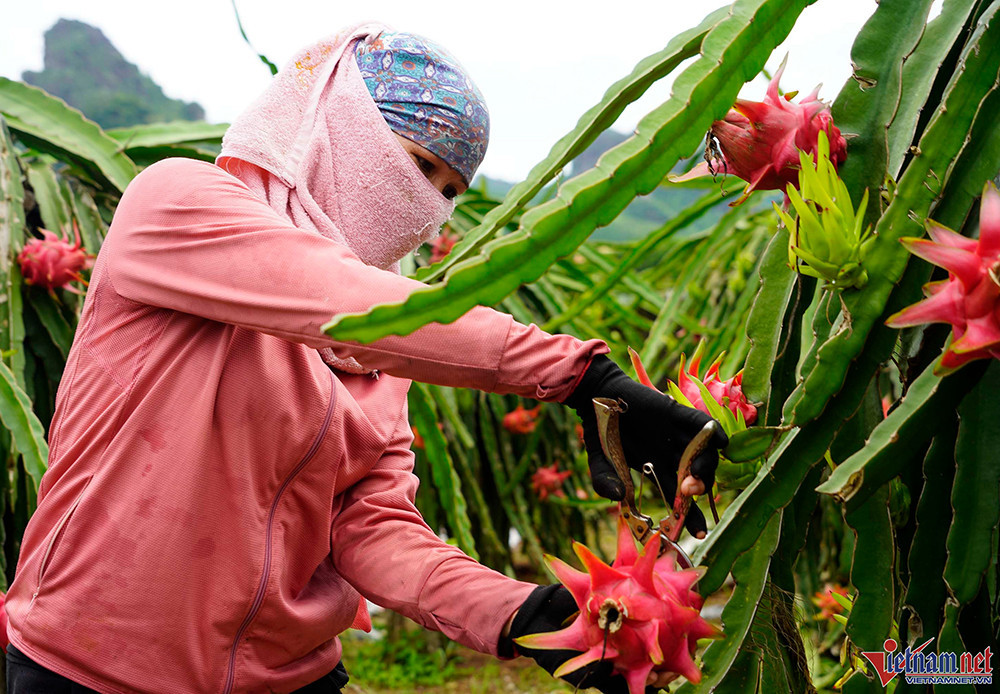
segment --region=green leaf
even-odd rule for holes
[[[424,384],[414,382],[411,386],[408,397],[409,409],[414,424],[419,430],[424,439],[426,456],[429,462],[435,487],[442,500],[442,506],[450,528],[462,550],[474,559],[478,559],[478,555],[473,537],[465,499],[462,493],[461,484],[447,449],[447,443],[437,425],[438,419],[433,400]]]
[[[145,167],[167,158],[181,157],[214,163],[218,154],[216,150],[178,145],[165,145],[153,147],[136,147],[125,150],[129,157],[140,167]]]
[[[73,217],[77,221],[83,246],[89,254],[97,256],[107,232],[108,226],[100,215],[94,200],[89,191],[78,186],[70,188],[69,194]]]
[[[232,0],[232,5],[238,28],[242,37],[249,47],[255,52],[262,63],[267,66],[272,76],[277,74],[279,71],[278,67],[267,58],[264,54],[258,53],[251,43],[246,33],[242,24],[235,0]]]
[[[847,634],[860,650],[876,651],[880,650],[892,627],[894,607],[893,588],[894,581],[893,568],[895,549],[892,523],[888,507],[889,485],[884,486],[853,511],[845,514],[845,520],[855,533],[856,539],[851,569],[851,582],[857,591],[846,628]]]
[[[72,219],[66,187],[64,183],[55,176],[51,161],[37,160],[29,163],[27,167],[27,176],[34,193],[44,227],[64,240],[68,240],[72,243],[73,236],[72,225]]]
[[[206,143],[221,144],[222,136],[228,128],[228,124],[215,124],[203,122],[175,121],[164,123],[153,123],[106,130],[106,134],[117,141],[123,149],[128,150],[136,148],[151,148],[169,145],[196,145]]]
[[[920,115],[931,95],[933,84],[967,21],[973,8],[981,0],[945,0],[938,16],[927,25],[915,49],[906,57],[902,72],[901,94],[896,111],[888,130],[889,175],[896,178],[915,135]],[[890,41],[897,27],[891,26],[877,38],[884,39],[886,33],[890,34]],[[911,10],[920,11],[919,3],[915,3]]]
[[[720,201],[736,195],[736,190],[720,196],[717,191],[711,191],[696,203],[684,209],[681,213],[656,230],[647,235],[643,240],[618,263],[616,267],[599,282],[585,292],[562,312],[548,321],[541,329],[551,331],[556,327],[578,316],[583,310],[604,297],[613,289],[640,263],[645,260],[652,249],[667,238],[701,218],[704,214],[718,205]]]
[[[787,253],[789,233],[787,227],[782,227],[773,236],[764,252],[759,271],[760,289],[754,301],[746,326],[746,334],[751,346],[745,364],[742,384],[745,395],[752,402],[766,402],[769,396],[771,375],[780,346],[780,340],[783,330],[783,321],[794,293],[796,274],[787,267]]]
[[[9,366],[18,385],[24,389],[24,328],[21,313],[21,276],[19,267],[13,259],[23,246],[26,232],[26,222],[24,208],[24,192],[20,163],[4,120],[0,116],[0,298],[0,352],[4,353],[3,361]]]
[[[32,410],[32,405],[28,396],[17,383],[13,374],[6,364],[0,362],[0,419],[11,435],[14,447],[23,457],[25,468],[32,480],[36,492],[46,469],[49,450],[45,438],[44,427]]]
[[[958,423],[955,412],[942,414],[945,421],[927,453],[923,463],[924,484],[916,509],[916,526],[908,557],[910,579],[907,586],[904,602],[911,615],[909,619],[909,634],[917,640],[938,634],[942,623],[944,605],[947,594],[943,576],[947,556],[946,541],[953,517],[950,501],[955,471],[954,454]]]
[[[721,586],[736,558],[754,544],[774,514],[789,504],[812,467],[821,464],[838,430],[857,410],[872,378],[895,347],[897,331],[878,324],[873,330],[861,354],[851,364],[844,388],[832,399],[819,418],[798,429],[792,430],[782,441],[758,472],[754,480],[727,508],[718,524],[692,555],[695,562],[710,567],[701,581],[702,590],[713,590]],[[915,263],[906,273],[890,300],[890,307],[905,305],[918,290],[922,280],[920,268]]]
[[[864,189],[877,191],[885,180],[889,157],[887,141],[887,129],[901,102],[903,65],[920,40],[932,0],[882,0],[856,38],[851,51],[853,78],[846,83],[832,107],[835,122],[849,140],[849,155],[839,172],[854,200],[859,200]]]
[[[673,38],[664,49],[640,61],[629,75],[615,83],[606,91],[599,103],[584,113],[572,131],[559,140],[544,159],[531,169],[526,179],[513,187],[506,196],[503,203],[489,212],[478,227],[470,231],[442,262],[415,275],[418,280],[430,282],[441,278],[445,271],[460,261],[476,254],[482,246],[510,223],[541,191],[556,176],[617,120],[627,106],[639,98],[657,81],[676,69],[684,60],[696,55],[706,34],[728,14],[730,8],[724,7],[711,12],[699,26],[684,32]]]
[[[46,293],[35,289],[28,289],[28,296],[29,302],[60,354],[64,362],[67,358],[74,339],[74,328],[68,322],[54,299]]]
[[[686,681],[678,690],[676,694],[707,694],[725,680],[750,629],[767,581],[768,568],[780,534],[781,517],[778,513],[768,523],[760,536],[760,541],[751,549],[738,558],[731,568],[735,585],[722,613],[723,631],[725,638],[711,643],[702,656],[702,681],[696,685]],[[698,587],[703,595],[712,590],[699,583]]]
[[[816,490],[834,496],[843,502],[851,501],[852,507],[861,502],[901,472],[903,466],[911,460],[913,454],[927,443],[937,432],[939,426],[947,422],[941,418],[941,412],[952,412],[969,390],[979,381],[986,367],[985,363],[974,363],[945,378],[933,374],[933,365],[926,368],[912,383],[900,403],[871,433],[865,446],[837,467],[828,479]]]
[[[604,154],[595,168],[566,182],[554,199],[524,214],[519,231],[489,242],[480,256],[455,265],[445,282],[413,292],[404,302],[379,305],[363,313],[338,315],[323,330],[334,339],[367,343],[385,336],[408,334],[430,321],[450,323],[477,304],[493,305],[524,283],[536,280],[559,258],[570,254],[596,227],[610,223],[631,200],[654,189],[679,158],[695,148],[712,122],[726,114],[743,83],[758,72],[775,46],[785,38],[798,15],[812,0],[737,0],[729,16],[709,32],[702,45],[702,55],[676,79],[671,99],[642,119],[634,136]]]
[[[25,137],[28,144],[61,158],[67,157],[103,181],[109,183],[121,193],[137,172],[134,164],[120,149],[119,143],[105,134],[96,123],[86,119],[79,111],[70,107],[63,101],[36,87],[0,77],[0,111],[6,120],[10,129]]]
[[[1000,521],[1000,506],[997,502],[997,491],[1000,487],[1000,425],[996,415],[1000,410],[1000,363],[993,359],[985,374],[959,407],[960,424],[955,452],[956,470],[951,496],[954,517],[947,539],[948,558],[945,568],[944,577],[952,596],[959,606],[967,605],[975,598],[985,573],[990,567],[994,533]]]

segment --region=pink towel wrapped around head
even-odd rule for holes
[[[261,96],[236,119],[225,135],[218,164],[243,181],[275,210],[300,228],[312,230],[348,247],[365,263],[398,274],[400,258],[436,236],[454,210],[454,203],[445,198],[414,164],[389,127],[368,92],[350,48],[356,40],[389,29],[379,24],[366,24],[342,31],[299,52],[279,73]],[[370,372],[351,358],[339,359],[331,349],[323,349],[323,359],[336,368],[353,373]]]

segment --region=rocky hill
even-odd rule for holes
[[[106,128],[174,120],[204,120],[204,110],[199,104],[168,98],[153,80],[124,58],[99,29],[79,21],[61,19],[45,33],[44,68],[41,72],[25,71],[21,77],[24,81],[42,88],[66,101]]]

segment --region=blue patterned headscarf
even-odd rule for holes
[[[422,37],[400,32],[386,32],[357,43],[356,59],[367,87],[387,123],[394,132],[422,146],[445,161],[469,183],[485,154],[489,136],[489,115],[481,93],[455,58],[441,47]]]

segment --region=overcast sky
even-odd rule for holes
[[[646,0],[618,2],[569,2],[506,0],[487,2],[416,2],[405,0],[348,3],[334,0],[238,0],[243,24],[255,47],[280,66],[299,48],[354,21],[372,19],[435,39],[458,57],[484,92],[492,116],[492,138],[482,172],[492,177],[519,181],[602,95],[608,86],[628,73],[640,59],[662,48],[674,35],[699,23],[708,12],[728,3],[723,0]],[[123,55],[156,81],[170,97],[201,103],[210,121],[229,122],[268,84],[270,73],[241,39],[229,0],[175,0],[155,3],[141,0],[26,0],[6,3],[0,28],[0,75],[19,79],[22,71],[42,69],[43,33],[62,16],[98,26]],[[804,11],[787,42],[777,49],[767,64],[773,71],[787,51],[790,57],[781,88],[806,92],[822,81],[821,97],[831,101],[850,74],[850,47],[855,35],[876,7],[876,0],[820,0]],[[669,95],[669,83],[660,84],[626,111],[616,127],[630,131],[642,116]],[[762,98],[765,82],[759,79],[744,88],[744,97]]]

